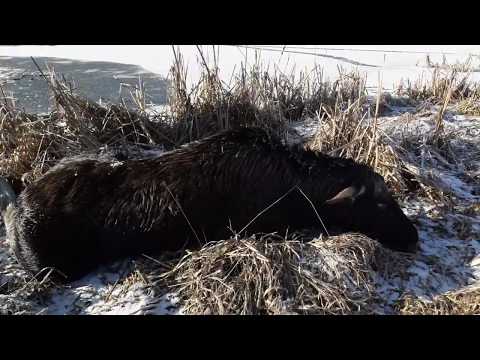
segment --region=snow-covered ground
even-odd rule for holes
[[[480,164],[480,118],[470,117],[450,113],[445,116],[445,132],[455,132],[455,137],[451,144],[452,152],[456,158],[447,160],[437,153],[430,153],[426,148],[422,171],[434,181],[437,189],[441,189],[447,199],[439,202],[408,195],[403,204],[403,209],[410,218],[414,220],[419,230],[420,240],[420,252],[413,263],[407,270],[406,278],[379,279],[383,292],[393,302],[398,291],[407,292],[420,298],[428,299],[446,292],[458,290],[467,286],[476,287],[480,286]],[[415,129],[408,130],[402,120],[397,117],[390,118],[384,123],[385,127],[403,128],[397,134],[410,132],[424,137],[433,133],[436,112],[429,116],[417,118],[414,125]],[[391,131],[391,135],[395,137],[395,131]]]
[[[167,293],[159,296],[139,277],[135,277],[132,261],[128,259],[99,269],[93,273],[64,287],[53,287],[39,297],[28,292],[29,278],[24,271],[12,258],[4,237],[3,223],[0,227],[0,314],[17,313],[52,315],[78,314],[85,315],[149,315],[182,314],[182,311],[178,304],[178,300],[173,293]]]

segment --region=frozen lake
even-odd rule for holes
[[[60,75],[71,81],[75,89],[84,96],[94,101],[103,101],[118,102],[121,94],[128,104],[131,98],[128,88],[120,84],[126,84],[137,87],[140,77],[142,78],[149,102],[156,104],[164,104],[166,100],[167,82],[161,75],[153,73],[137,65],[98,61],[84,61],[60,58],[35,57],[35,60],[45,72],[47,62]],[[12,92],[18,106],[29,112],[48,112],[50,107],[48,96],[47,84],[30,57],[0,57],[0,81],[6,89],[7,93]]]

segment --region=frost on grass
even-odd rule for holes
[[[308,242],[303,242],[300,234],[281,236],[277,234],[266,234],[239,239],[235,238],[207,245],[199,251],[187,253],[170,271],[152,277],[153,282],[168,287],[177,293],[183,305],[183,312],[194,314],[336,314],[367,313],[371,311],[375,296],[373,268],[383,268],[381,247],[378,243],[359,234],[350,234],[324,238],[320,237]]]

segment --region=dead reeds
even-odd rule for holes
[[[391,185],[397,192],[405,188],[404,180],[402,174],[402,165],[394,149],[383,135],[378,125],[378,119],[376,115],[373,119],[369,116],[369,111],[362,106],[360,98],[342,111],[338,106],[331,112],[324,108],[323,115],[317,114],[319,124],[317,132],[313,139],[306,145],[310,148],[333,156],[350,158],[356,161],[370,166],[384,177],[387,183]],[[377,115],[380,102],[377,102],[376,113]]]
[[[471,73],[471,69],[465,69],[449,68],[448,69],[434,68],[430,75],[422,73],[420,77],[413,82],[407,80],[406,84],[402,81],[395,91],[395,95],[406,97],[417,102],[430,103],[436,105],[443,105],[446,99],[455,103],[460,103],[467,100],[474,101],[478,96],[478,84],[470,80]]]
[[[229,240],[208,244],[198,251],[188,253],[169,271],[151,277],[152,283],[162,287],[167,286],[169,290],[175,292],[182,301],[184,312],[196,314],[356,314],[371,311],[375,300],[372,276],[374,269],[384,269],[384,256],[378,255],[385,250],[374,241],[362,235],[350,234],[321,238],[308,242],[296,235],[280,236],[275,233],[239,239],[233,238]]]
[[[480,289],[477,287],[472,287],[460,290],[448,292],[437,296],[430,300],[416,298],[412,296],[405,296],[399,303],[397,307],[400,313],[406,315],[480,315]]]

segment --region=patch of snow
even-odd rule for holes
[[[113,168],[123,165],[123,162],[121,161],[116,161],[114,162],[113,162],[109,165]]]

